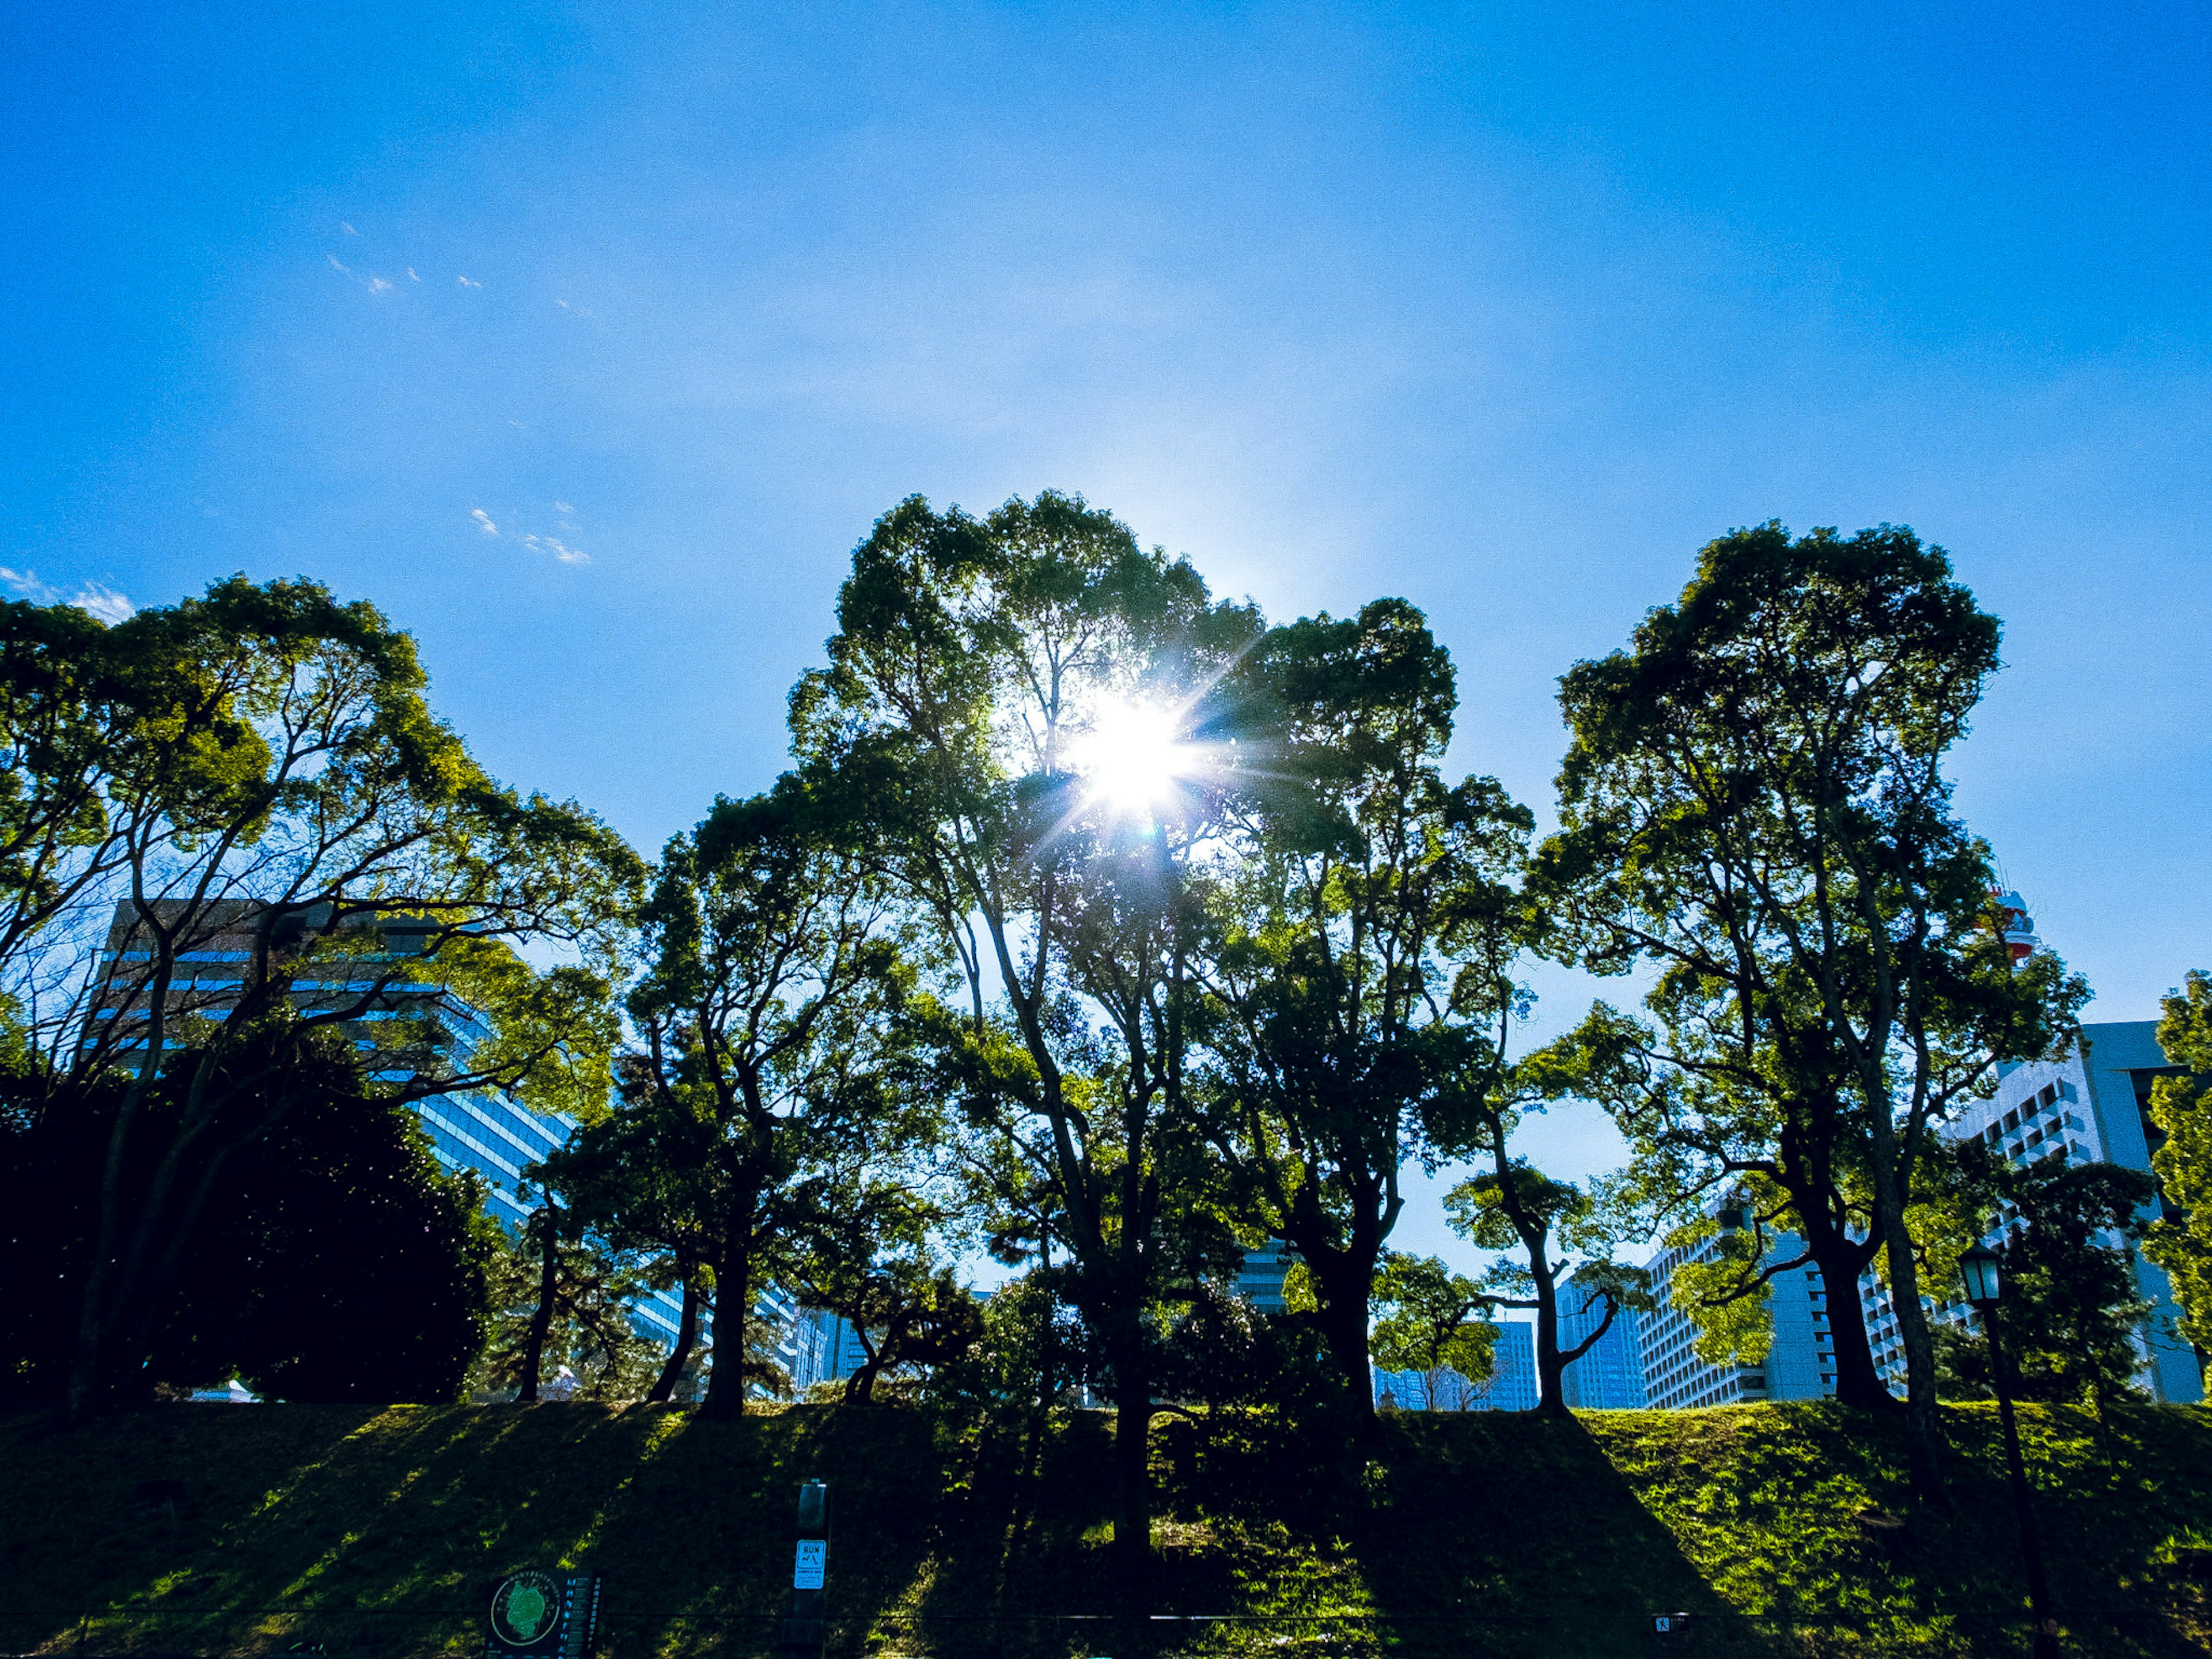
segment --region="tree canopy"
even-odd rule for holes
[[[1959,817],[1948,767],[1998,660],[1999,625],[1912,532],[1741,529],[1705,546],[1681,595],[1559,681],[1568,735],[1553,830],[1464,755],[1459,665],[1406,598],[1275,624],[1081,497],[1049,491],[978,514],[904,500],[854,549],[823,658],[790,692],[788,769],[714,803],[648,865],[591,811],[499,784],[435,714],[409,635],[312,580],[228,580],[111,627],[65,607],[0,604],[0,1130],[11,1266],[33,1286],[0,1313],[11,1394],[89,1409],[228,1370],[286,1398],[641,1396],[728,1413],[789,1386],[765,1315],[836,1317],[858,1356],[836,1390],[854,1408],[916,1395],[1024,1418],[1103,1396],[1115,1413],[1116,1555],[1134,1572],[1149,1559],[1153,1413],[1263,1405],[1316,1416],[1366,1444],[1376,1365],[1476,1383],[1488,1375],[1500,1309],[1529,1311],[1542,1408],[1565,1411],[1564,1369],[1651,1299],[1627,1240],[1691,1247],[1670,1287],[1715,1364],[1763,1352],[1771,1281],[1810,1266],[1839,1314],[1875,1273],[1903,1329],[1916,1480],[1934,1491],[1936,1390],[1977,1388],[1977,1349],[1932,1327],[1958,1248],[2002,1230],[2024,1385],[2057,1398],[2124,1392],[2142,1316],[2130,1248],[2167,1267],[2194,1339],[2212,1333],[2211,989],[2202,974],[2167,1000],[2153,1115],[2162,1192],[2111,1168],[2003,1170],[1945,1132],[2008,1063],[2063,1052],[2087,988],[2047,951],[2016,961],[2002,933],[1994,853]],[[408,1120],[438,1100],[529,1111],[544,1131],[502,1233]],[[1598,1109],[1626,1142],[1624,1168],[1565,1180],[1530,1156],[1537,1114]],[[1413,1169],[1449,1176],[1449,1224],[1489,1261],[1473,1273],[1392,1249]],[[1632,1006],[1595,1005],[1557,1041],[1526,1041],[1543,960],[1638,980]],[[1838,1396],[1863,1413],[1895,1409],[1858,1320],[1831,1326]],[[1236,1290],[1248,1250],[1294,1256],[1284,1312],[1265,1313]],[[673,1348],[641,1334],[647,1293],[681,1297]],[[1021,1273],[988,1300],[963,1282],[976,1251]]]

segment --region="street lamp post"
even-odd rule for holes
[[[2021,1536],[2034,1629],[2033,1659],[2059,1659],[2056,1620],[2051,1616],[2045,1573],[2016,1425],[1996,1317],[2001,1288],[1999,1256],[1978,1243],[1961,1255],[1960,1267],[1967,1300],[1978,1311],[1990,1345],[1992,1382],[1999,1407]]]

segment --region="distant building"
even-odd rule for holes
[[[1673,1274],[1686,1262],[1715,1260],[1721,1248],[1718,1236],[1689,1245],[1664,1249],[1648,1264],[1658,1308],[1638,1318],[1637,1346],[1646,1404],[1656,1408],[1677,1408],[1756,1401],[1811,1398],[1833,1395],[1835,1373],[1826,1293],[1818,1268],[1809,1264],[1776,1274],[1769,1282],[1765,1296],[1772,1332],[1768,1355],[1759,1364],[1717,1367],[1705,1362],[1695,1352],[1697,1330],[1688,1314],[1671,1300]],[[1802,1254],[1801,1243],[1790,1235],[1777,1236],[1765,1259],[1769,1263]]]
[[[2159,1077],[2183,1075],[2158,1046],[2154,1021],[2086,1024],[2077,1042],[2059,1058],[2003,1067],[1992,1098],[1965,1108],[1941,1128],[1952,1139],[1978,1138],[2015,1168],[2053,1160],[2067,1165],[2104,1161],[2148,1172],[2160,1133],[2148,1113],[2152,1086]],[[2178,1313],[2169,1281],[2160,1267],[2130,1251],[2130,1262],[2142,1297],[2154,1310],[2137,1337],[2139,1383],[2160,1402],[2194,1403],[2204,1398],[2202,1370],[2196,1355],[2174,1333]],[[1869,1273],[1859,1288],[1881,1376],[1896,1392],[1905,1387],[1905,1358],[1888,1292]],[[1938,1320],[1960,1321],[1966,1315],[1958,1286],[1928,1286],[1929,1309]],[[2160,1199],[2146,1206],[2146,1215],[2154,1214]],[[2010,1221],[2002,1217],[1995,1239]]]
[[[520,1233],[533,1206],[521,1194],[524,1168],[561,1147],[579,1126],[565,1115],[535,1113],[487,1088],[431,1095],[411,1103],[437,1160],[447,1171],[471,1170],[484,1182],[486,1212],[512,1233]],[[368,1007],[340,1026],[362,1054],[374,1054],[372,1080],[399,1083],[465,1069],[474,1049],[491,1034],[481,1012],[441,986],[400,976],[392,979]],[[166,1003],[169,1018],[221,1018],[235,1006],[257,951],[267,908],[251,901],[220,901],[203,907],[198,931],[177,952],[178,974]],[[135,906],[118,902],[101,958],[106,970],[80,1044],[130,1057],[146,1048],[147,981],[151,957]],[[422,954],[428,932],[420,919],[393,915],[350,923],[374,949],[357,955],[333,957],[323,977],[297,977],[289,994],[304,1012],[343,1009],[369,993],[396,962]],[[672,1348],[680,1321],[680,1291],[649,1291],[632,1304],[630,1315],[641,1334]],[[281,918],[270,942],[280,950],[304,945],[326,921],[319,924],[313,910]],[[184,909],[174,901],[156,901],[156,914],[172,924]],[[389,1022],[404,1023],[407,1042],[378,1041]],[[185,1047],[179,1033],[165,1038],[164,1048]]]
[[[1489,1380],[1473,1383],[1455,1370],[1446,1369],[1432,1378],[1423,1372],[1377,1370],[1375,1375],[1376,1404],[1387,1401],[1400,1410],[1431,1410],[1430,1394],[1435,1394],[1434,1410],[1533,1411],[1539,1402],[1532,1326],[1525,1322],[1499,1322],[1493,1352],[1494,1370]]]
[[[1236,1292],[1263,1314],[1285,1313],[1285,1286],[1288,1269],[1298,1261],[1296,1250],[1285,1242],[1272,1240],[1267,1244],[1245,1251],[1235,1283]]]
[[[1623,1309],[1586,1353],[1564,1368],[1562,1395],[1567,1407],[1581,1409],[1644,1409],[1650,1403],[1645,1394],[1638,1312]],[[1559,1336],[1562,1351],[1570,1351],[1588,1339],[1604,1320],[1606,1304],[1595,1298],[1588,1308],[1571,1276],[1558,1287]]]
[[[859,1331],[844,1317],[823,1309],[794,1309],[790,1329],[793,1358],[790,1367],[795,1391],[800,1393],[818,1383],[844,1381],[860,1369],[867,1358]]]

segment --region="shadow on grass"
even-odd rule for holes
[[[1139,1600],[1126,1595],[1112,1569],[1110,1425],[1093,1413],[1041,1422],[957,1420],[909,1408],[797,1407],[725,1424],[652,1407],[161,1407],[69,1432],[27,1419],[0,1421],[0,1651],[258,1656],[301,1642],[392,1657],[480,1652],[483,1591],[520,1566],[589,1566],[608,1574],[604,1648],[610,1659],[769,1654],[789,1581],[795,1486],[817,1477],[832,1487],[831,1656],[1062,1659],[1073,1655],[1514,1655],[2002,1656],[2024,1651],[2024,1613],[2013,1520],[1992,1410],[1949,1407],[1951,1510],[1922,1516],[1905,1496],[1896,1428],[1814,1403],[1667,1413],[1594,1413],[1565,1424],[1494,1413],[1385,1420],[1364,1456],[1262,1413],[1160,1421],[1155,1430],[1158,1565]],[[2212,1415],[2193,1408],[2118,1409],[2102,1430],[2085,1413],[2035,1408],[2022,1417],[2069,1655],[2163,1659],[2212,1650]],[[1686,1630],[1657,1637],[1656,1614],[1690,1614]]]
[[[1381,1423],[1380,1455],[1366,1476],[1371,1500],[1352,1545],[1401,1654],[1619,1656],[1648,1651],[1686,1655],[1766,1656],[1778,1651],[1762,1629],[1745,1624],[1682,1552],[1672,1533],[1654,1516],[1581,1421],[1487,1413],[1389,1417]]]
[[[1593,1438],[1719,1599],[1790,1654],[2012,1655],[2027,1650],[2027,1617],[2017,1522],[1993,1407],[1946,1407],[1942,1416],[1949,1445],[1942,1501],[1923,1509],[1910,1496],[1901,1423],[1869,1419],[1827,1401],[1675,1413],[1597,1413],[1586,1419]],[[2163,1407],[2117,1411],[2109,1440],[2100,1446],[2087,1413],[2064,1407],[2030,1407],[2021,1413],[2036,1509],[2068,1652],[2108,1659],[2178,1659],[2207,1651],[2191,1592],[2155,1562],[2175,1530],[2212,1522],[2212,1449],[2203,1414]]]
[[[13,1425],[10,1518],[0,1521],[0,1650],[255,1655],[309,1641],[337,1654],[427,1655],[477,1650],[489,1583],[521,1566],[590,1566],[608,1574],[605,1625],[611,1653],[763,1655],[772,1650],[789,1579],[795,1486],[824,1477],[857,1516],[839,1516],[840,1558],[839,1605],[866,1626],[875,1598],[905,1590],[939,1496],[927,1425],[908,1413],[856,1422],[805,1409],[720,1424],[663,1411],[553,1406],[356,1412],[331,1408],[167,1408],[54,1437]],[[141,1486],[161,1491],[160,1504],[133,1499]]]

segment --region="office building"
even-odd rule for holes
[[[1403,1410],[1474,1411],[1530,1411],[1540,1402],[1532,1326],[1525,1321],[1509,1321],[1498,1323],[1492,1377],[1474,1383],[1448,1368],[1434,1375],[1416,1371],[1377,1370],[1375,1375],[1376,1401]]]
[[[1562,1395],[1567,1407],[1580,1409],[1640,1409],[1647,1407],[1638,1321],[1647,1316],[1623,1308],[1585,1353],[1564,1367]],[[1606,1304],[1600,1298],[1585,1298],[1571,1277],[1558,1287],[1559,1340],[1563,1352],[1570,1352],[1590,1337],[1605,1320]]]
[[[1942,1128],[1953,1139],[1978,1138],[2015,1168],[2052,1160],[2065,1164],[2106,1162],[2147,1171],[2160,1133],[2148,1114],[2152,1085],[2159,1077],[2182,1074],[2158,1047],[2154,1021],[2087,1024],[2061,1057],[2003,1067],[1991,1099],[1966,1106]],[[2154,1263],[2130,1252],[2140,1293],[2153,1310],[2138,1335],[2138,1383],[2160,1402],[2193,1403],[2203,1399],[2203,1375],[2195,1353],[2174,1333],[2179,1315],[2167,1277]],[[1881,1376],[1896,1393],[1905,1388],[1905,1358],[1888,1293],[1869,1274],[1859,1288]],[[1924,1286],[1933,1316],[1954,1322],[1966,1316],[1958,1286]]]

